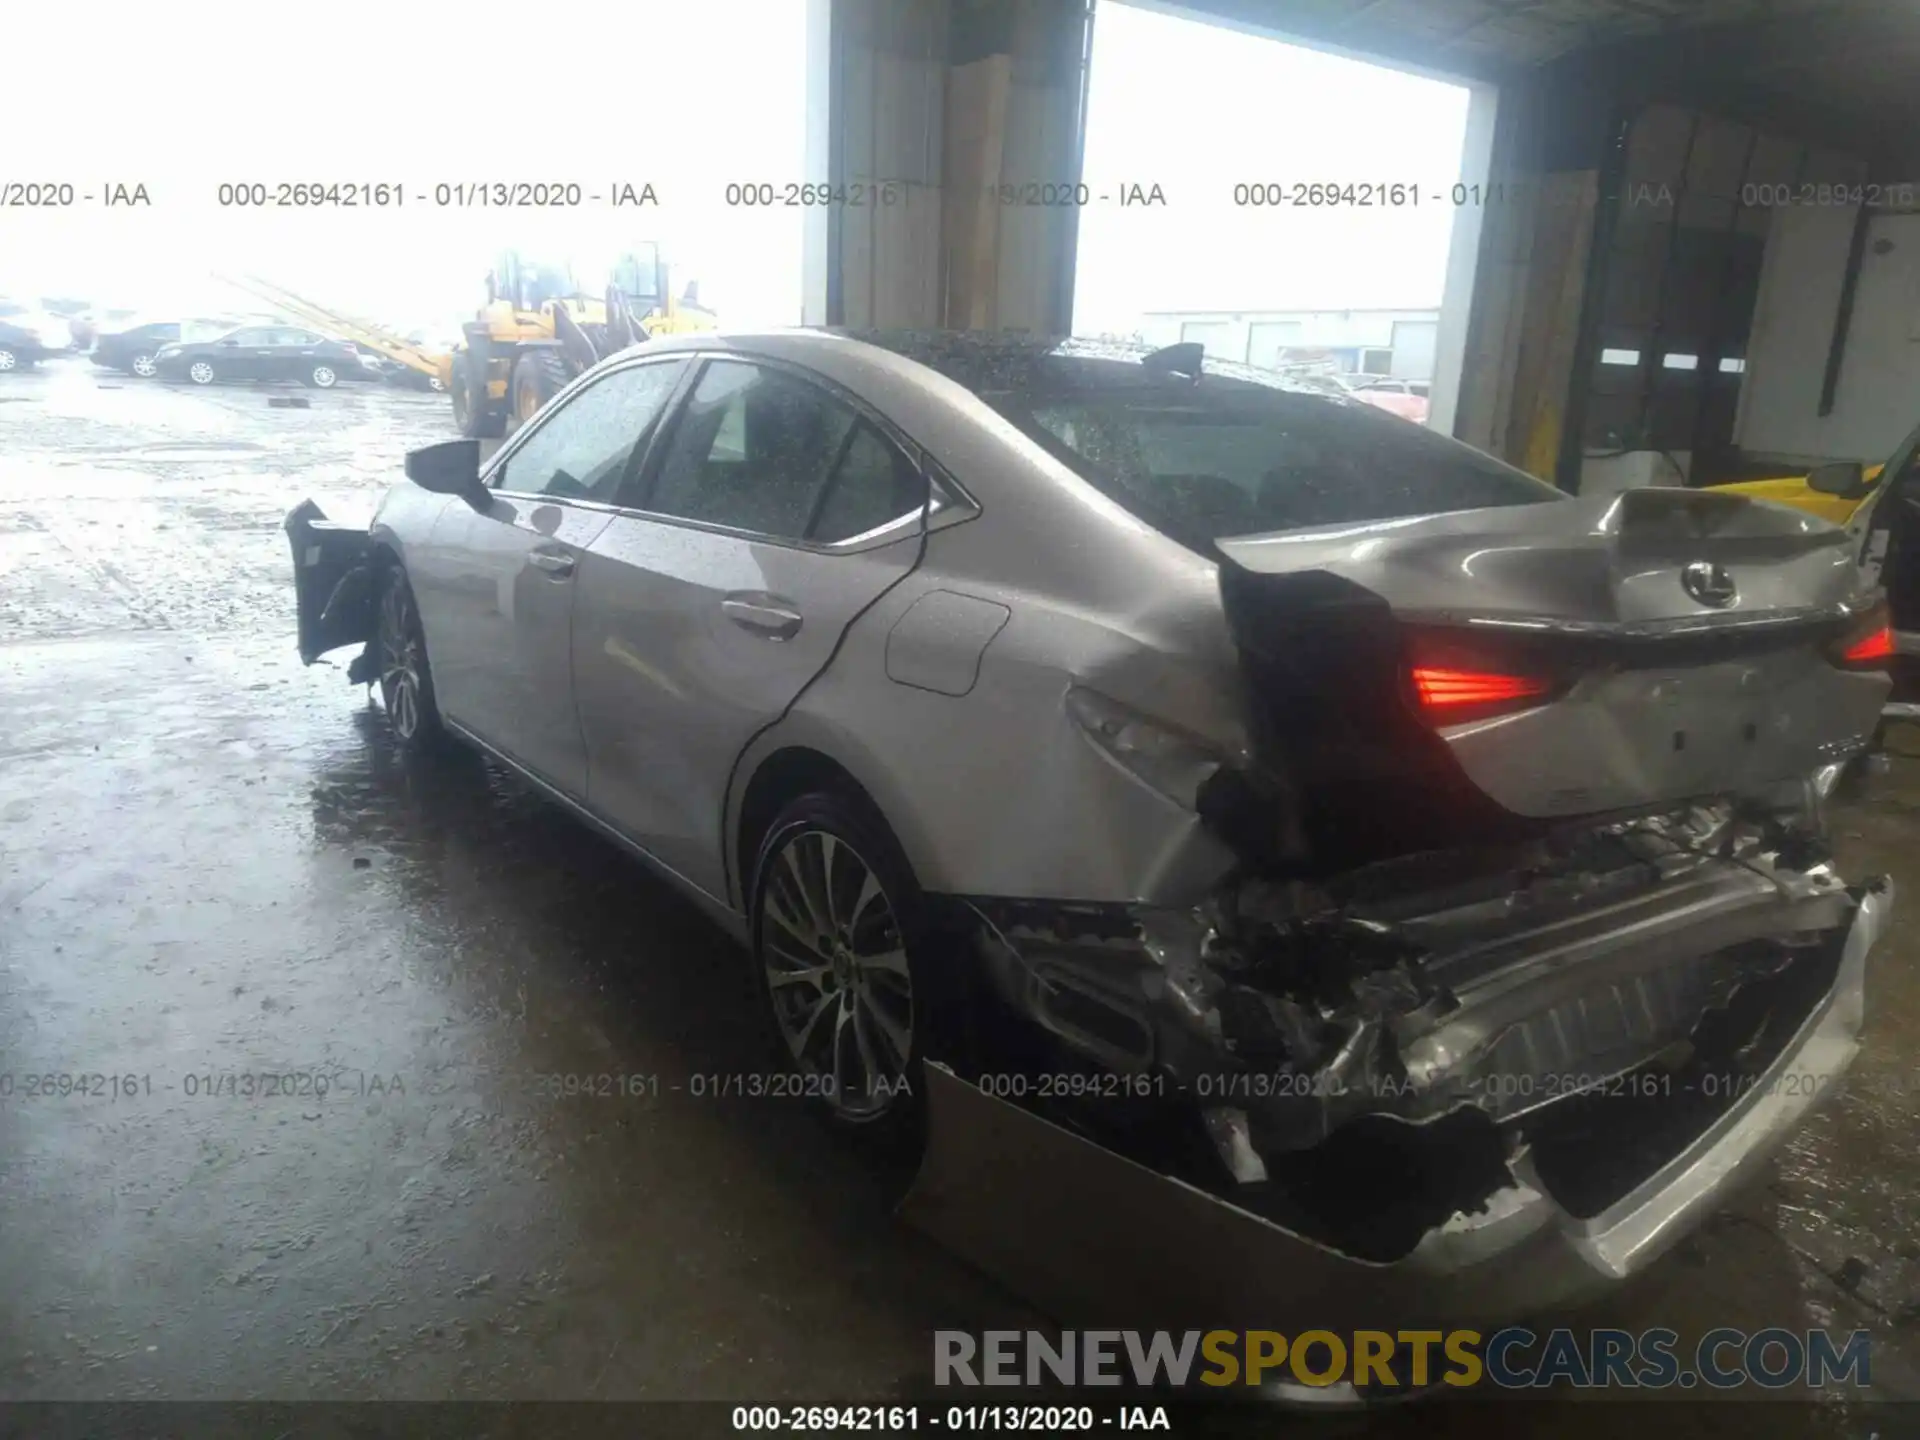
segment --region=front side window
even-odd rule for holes
[[[806,534],[825,486],[856,424],[856,414],[816,388],[776,370],[731,360],[709,362],[678,423],[646,508],[654,513],[795,540]]]
[[[514,493],[613,503],[634,451],[655,426],[684,369],[685,361],[676,360],[615,370],[571,397],[550,415],[508,456],[492,481],[497,488]]]

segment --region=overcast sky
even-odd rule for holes
[[[788,324],[799,319],[800,212],[727,208],[727,181],[803,179],[804,0],[544,0],[534,8],[335,0],[305,12],[220,0],[143,4],[19,3],[8,15],[8,126],[0,141],[0,180],[67,180],[95,194],[110,182],[147,185],[151,209],[0,210],[0,294],[80,294],[98,304],[169,308],[248,303],[208,282],[211,271],[249,271],[405,328],[452,321],[477,306],[492,257],[503,245],[593,263],[637,239],[660,239],[729,324]],[[1340,212],[1236,210],[1231,193],[1237,180],[1419,180],[1428,191],[1455,180],[1467,97],[1461,89],[1109,2],[1098,20],[1085,173],[1091,183],[1160,183],[1170,203],[1164,212],[1095,207],[1083,218],[1077,328],[1130,328],[1143,309],[1437,306],[1451,209]],[[589,192],[652,181],[660,208],[487,211],[423,205],[438,181],[576,180]],[[409,196],[401,210],[256,212],[219,206],[222,182],[398,180]],[[521,78],[552,71],[552,87],[502,81],[503,36],[516,35],[509,69]]]

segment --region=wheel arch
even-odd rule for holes
[[[730,855],[730,888],[736,892],[740,913],[746,914],[749,904],[748,888],[754,859],[774,820],[787,805],[804,794],[825,790],[847,794],[877,811],[879,807],[851,771],[824,752],[802,744],[789,744],[773,750],[756,764],[738,799]]]
[[[729,903],[743,915],[748,914],[750,873],[757,851],[774,819],[794,798],[821,789],[843,794],[863,806],[894,836],[916,876],[924,885],[927,875],[922,863],[927,852],[912,828],[910,813],[900,803],[881,773],[833,736],[805,724],[794,724],[792,716],[752,743],[736,765],[728,799],[727,851]]]

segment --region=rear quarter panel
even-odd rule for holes
[[[1219,603],[1214,566],[1157,535],[1127,537],[1088,527],[1078,561],[1103,552],[1109,572],[1129,577],[1130,606],[1103,608],[1065,592],[1077,565],[1063,563],[1018,585],[1009,571],[1011,515],[991,514],[931,536],[924,564],[851,627],[839,655],[779,723],[756,739],[737,768],[728,827],[738,849],[739,803],[748,779],[769,755],[790,745],[817,750],[844,766],[875,800],[900,839],[922,887],[935,892],[1109,902],[1184,903],[1198,899],[1234,862],[1229,851],[1201,827],[1197,816],[1133,777],[1094,746],[1063,709],[1068,688],[1082,684],[1201,738],[1236,759],[1249,751],[1238,668]],[[1009,617],[978,653],[974,684],[961,695],[907,682],[913,671],[887,667],[888,637],[919,599],[940,590],[1006,608]],[[976,662],[971,653],[956,658],[953,674]],[[979,635],[956,641],[978,650]]]

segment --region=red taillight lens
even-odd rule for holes
[[[1880,604],[1861,616],[1847,632],[1829,643],[1826,653],[1831,663],[1841,668],[1887,670],[1896,654],[1896,643],[1886,605]]]
[[[1483,711],[1489,707],[1499,707],[1546,696],[1552,689],[1550,682],[1537,677],[1498,672],[1416,665],[1410,670],[1415,694],[1422,710],[1437,718],[1446,718],[1468,711]]]
[[[1837,662],[1844,666],[1866,668],[1884,668],[1896,652],[1893,633],[1889,624],[1882,623],[1845,643],[1836,656]]]

